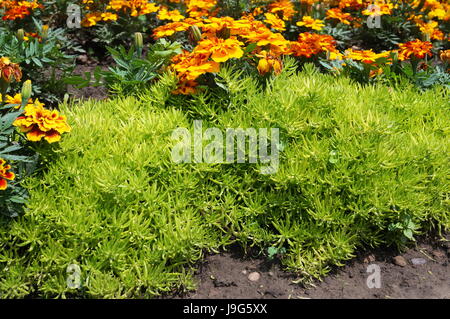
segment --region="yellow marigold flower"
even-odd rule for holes
[[[265,22],[270,25],[271,25],[272,28],[279,31],[284,31],[286,30],[285,23],[284,21],[278,18],[278,17],[271,13],[265,13],[266,20],[265,18],[264,22]]]
[[[118,15],[114,13],[106,12],[101,14],[101,19],[104,21],[116,21],[118,19]]]
[[[14,180],[15,178],[15,174],[12,172],[7,172],[12,169],[10,165],[6,165],[6,161],[4,159],[0,158],[0,190],[5,190],[7,187],[7,181],[10,180]]]
[[[19,93],[18,93],[13,96],[9,95],[6,95],[5,103],[6,102],[7,104],[18,105],[14,107],[17,109],[20,108],[20,107],[22,103],[22,95]],[[32,99],[29,99],[28,103],[32,103]],[[0,96],[0,102],[1,100],[1,94]]]
[[[403,43],[399,44],[399,51],[398,53],[400,61],[406,60],[411,58],[411,57],[419,59],[423,59],[426,55],[431,56],[432,43],[427,41],[423,41],[416,39],[417,40],[406,42],[408,43]]]
[[[431,21],[427,23],[423,21],[419,20],[415,23],[419,26],[421,32],[429,37],[429,39],[442,40],[444,39],[444,33],[438,29],[438,22],[436,21]]]
[[[450,49],[443,51],[440,52],[440,58],[443,62],[448,63],[450,63]]]
[[[59,141],[62,133],[70,132],[71,128],[67,123],[66,117],[59,114],[58,110],[49,110],[44,108],[44,104],[40,103],[37,98],[33,104],[28,104],[25,108],[24,115],[16,119],[13,125],[18,127],[20,131],[27,134],[27,139],[31,141],[39,141],[44,138],[47,142],[52,143]]]
[[[368,16],[374,15],[378,16],[385,15],[390,15],[392,12],[392,10],[395,6],[391,3],[374,2],[376,3],[372,4],[371,5],[369,10],[369,7],[361,12],[364,15],[370,15]]]
[[[185,17],[177,10],[168,11],[166,8],[164,8],[160,10],[157,16],[159,20],[170,20],[176,22],[183,20]]]
[[[277,57],[268,53],[268,52],[264,50],[257,54],[255,55],[260,58],[257,68],[259,73],[263,75],[273,70],[276,75],[277,73],[277,75],[281,72],[282,68],[282,63],[279,57]]]
[[[239,58],[243,56],[243,51],[240,47],[244,44],[235,38],[222,39],[215,37],[200,41],[194,51],[198,53],[206,54],[210,54],[213,61],[218,62],[224,62],[232,58]]]
[[[323,20],[315,19],[309,16],[304,16],[302,19],[302,21],[299,21],[295,24],[298,26],[304,26],[308,28],[310,28],[314,30],[321,30],[324,26]]]
[[[380,53],[373,52],[372,50],[359,50],[347,49],[345,53],[346,58],[358,61],[360,61],[367,64],[374,64],[378,58],[387,57],[389,56],[389,51],[384,52]]]

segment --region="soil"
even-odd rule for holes
[[[294,274],[283,271],[278,261],[272,261],[250,254],[244,255],[241,249],[233,247],[229,251],[207,256],[205,261],[201,264],[198,272],[195,276],[198,286],[195,292],[164,298],[203,299],[272,299],[276,298],[285,299],[343,299],[357,298],[368,299],[401,299],[405,298],[420,299],[424,298],[437,299],[450,299],[450,270],[449,266],[450,248],[450,242],[440,242],[428,239],[420,241],[417,245],[400,254],[395,249],[383,248],[360,253],[343,267],[336,267],[321,281],[316,281],[306,286],[294,283],[298,279]],[[371,274],[367,272],[368,266],[374,264],[380,266],[380,275],[381,287],[369,288],[367,284],[368,278]],[[258,281],[249,281],[249,275],[255,271],[260,275]],[[413,265],[412,260],[424,263],[419,265]],[[403,267],[399,265],[401,261],[406,262]],[[253,273],[250,277],[259,277]]]
[[[91,99],[102,100],[107,98],[108,94],[107,89],[102,86],[98,87],[91,87],[78,88],[69,84],[67,93],[72,97],[78,99],[84,100],[85,99]],[[93,59],[89,59],[86,55],[82,55],[77,58],[77,64],[75,69],[73,73],[75,75],[84,75],[86,71],[91,73],[93,79],[93,75],[95,68],[99,67],[103,70],[107,70],[107,66],[112,64],[107,61],[104,63],[100,63]]]

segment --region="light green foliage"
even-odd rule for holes
[[[4,222],[0,229],[0,293],[4,296],[19,297],[32,294],[49,297],[76,295],[101,298],[150,297],[175,289],[192,289],[192,265],[201,258],[204,250],[216,250],[233,242],[243,245],[258,245],[264,253],[274,246],[288,269],[299,272],[305,279],[326,275],[331,265],[338,265],[352,257],[358,247],[385,244],[403,245],[405,235],[411,237],[432,229],[450,229],[448,202],[449,106],[447,90],[437,87],[420,94],[409,88],[398,91],[382,86],[361,87],[350,83],[348,79],[318,74],[312,66],[296,75],[288,59],[285,71],[262,90],[248,78],[240,79],[225,70],[221,77],[229,99],[206,93],[184,99],[183,108],[191,106],[192,113],[181,112],[169,93],[173,83],[169,75],[140,97],[82,103],[74,107],[62,106],[74,129],[62,141],[53,161],[43,175],[27,180],[31,198],[25,215]],[[272,175],[260,175],[259,164],[174,164],[169,153],[174,143],[169,137],[175,127],[192,127],[196,114],[202,115],[204,126],[243,128],[280,128],[283,146],[279,171]],[[66,268],[70,264],[80,265],[82,287],[77,290],[68,289]]]

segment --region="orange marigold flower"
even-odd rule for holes
[[[257,54],[255,55],[260,58],[257,68],[259,73],[263,75],[273,70],[276,75],[277,73],[277,75],[281,72],[282,68],[282,62],[280,58],[273,55],[264,50]]]
[[[344,9],[344,8],[348,8],[357,9],[363,6],[363,0],[340,0],[339,3],[339,8]]]
[[[6,165],[6,161],[4,159],[0,158],[0,190],[5,190],[7,187],[7,181],[10,180],[14,180],[15,178],[15,174],[12,172],[7,172],[12,169],[10,165]]]
[[[158,27],[153,30],[153,37],[157,39],[173,35],[174,33],[179,32],[186,31],[190,26],[190,24],[182,22],[174,22]]]
[[[213,38],[208,38],[199,42],[197,46],[194,50],[197,53],[208,55],[209,54],[211,55],[211,59],[216,62],[224,62],[232,58],[239,58],[243,56],[243,51],[240,47],[244,44],[233,37],[225,39],[215,37]]]
[[[2,79],[7,82],[11,82],[14,80],[18,82],[20,81],[22,77],[22,73],[20,68],[18,64],[14,63],[12,63],[10,59],[7,57],[1,57],[0,60],[0,79]]]
[[[341,11],[342,10],[338,8],[334,8],[326,11],[326,19],[336,19],[345,24],[350,25],[350,22],[352,19],[351,15],[349,13],[345,13]]]
[[[408,43],[403,43],[399,44],[399,60],[401,61],[409,59],[412,57],[414,58],[421,59],[425,58],[427,55],[430,56],[432,55],[431,51],[432,47],[432,43],[427,41],[423,41],[416,39],[417,40],[406,42]]]
[[[293,3],[289,0],[280,0],[270,4],[269,3],[268,10],[271,13],[277,13],[275,14],[281,13],[283,21],[284,20],[289,20],[295,15],[296,11]]]
[[[102,13],[100,12],[91,12],[93,13],[88,13],[81,22],[81,25],[84,27],[90,27],[95,26],[98,22],[102,20]]]
[[[25,107],[24,116],[18,117],[13,124],[19,128],[21,132],[26,133],[29,141],[39,141],[44,138],[47,142],[52,143],[59,141],[62,133],[70,132],[71,128],[67,123],[66,117],[59,114],[58,110],[50,110],[43,108],[44,104],[40,103],[37,98],[33,104],[29,104]]]
[[[219,71],[219,63],[214,61],[210,61],[209,58],[210,54],[203,54],[196,52],[190,52],[186,51],[172,58],[172,63],[171,67],[176,73],[181,82],[188,81],[193,81],[203,74],[208,73],[214,73]]]
[[[308,58],[321,52],[325,52],[329,51],[333,52],[336,51],[335,44],[336,42],[332,36],[306,32],[299,34],[298,42],[291,42],[291,49],[292,53],[296,56],[303,56]]]

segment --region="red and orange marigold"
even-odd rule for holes
[[[411,59],[409,58],[423,59],[427,56],[432,56],[431,50],[433,46],[431,42],[426,41],[422,41],[418,39],[404,43],[399,44],[399,50],[398,54],[401,61]]]
[[[15,175],[14,173],[9,171],[11,168],[11,166],[10,165],[6,165],[6,161],[4,159],[0,158],[0,190],[5,190],[7,187],[7,181],[9,180],[13,180],[15,179]]]
[[[18,64],[14,63],[12,63],[10,59],[7,57],[1,57],[0,60],[0,79],[2,79],[7,82],[12,82],[13,80],[18,81],[20,81],[22,77],[22,73],[20,68]]]
[[[61,133],[70,132],[71,128],[67,123],[67,120],[65,116],[59,114],[58,110],[49,110],[44,108],[44,104],[40,103],[37,98],[33,103],[28,104],[25,108],[24,115],[16,119],[13,125],[18,127],[22,133],[27,133],[27,139],[34,142],[42,140],[44,138],[47,142],[52,143],[59,141],[61,138]]]

